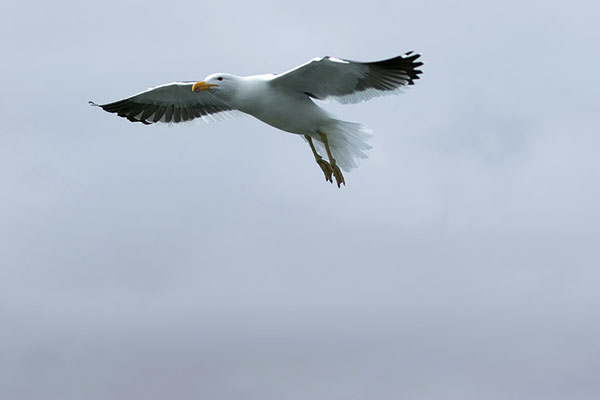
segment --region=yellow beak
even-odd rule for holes
[[[193,84],[192,89],[194,92],[198,92],[210,89],[211,87],[215,87],[220,85],[212,84],[208,84],[204,81],[200,81]]]

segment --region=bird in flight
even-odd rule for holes
[[[248,76],[238,76],[226,73],[211,74],[202,81],[176,82],[161,85],[119,101],[100,105],[90,101],[91,105],[100,107],[107,112],[114,113],[131,121],[146,124],[161,123],[181,123],[198,118],[208,121],[227,119],[235,111],[249,114],[274,127],[303,137],[309,145],[315,159],[328,182],[336,181],[338,187],[346,183],[341,170],[348,171],[357,166],[357,159],[366,158],[365,151],[371,148],[366,142],[372,133],[364,125],[338,120],[313,101],[332,99],[344,104],[357,103],[378,96],[400,93],[403,86],[412,85],[422,72],[417,68],[424,64],[418,60],[420,55],[409,52],[404,55],[381,61],[371,62],[359,62],[331,57],[315,58],[285,73]]]

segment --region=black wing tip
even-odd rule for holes
[[[419,59],[422,55],[421,53],[416,53],[416,52],[412,50],[410,51],[405,53],[398,57],[400,57],[406,59],[415,60]]]
[[[408,85],[414,85],[414,80],[420,79],[420,75],[424,72],[418,68],[425,64],[419,60],[422,55],[412,50],[398,57],[383,61],[381,66],[395,69],[399,68],[404,70],[409,76]]]
[[[113,113],[120,117],[125,118],[132,122],[140,122],[146,125],[152,124],[152,122],[149,122],[144,119],[138,119],[133,117],[139,114],[139,112],[135,112],[135,114],[131,115],[132,110],[126,106],[133,106],[127,99],[110,103],[100,105],[92,101],[87,102],[91,106],[98,107],[102,108],[105,112]]]

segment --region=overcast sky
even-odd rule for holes
[[[588,400],[600,398],[600,249],[600,162],[599,6],[593,1],[322,2],[160,2],[156,1],[8,2],[0,12],[1,72],[0,195],[0,399],[257,399],[266,400],[327,399]],[[424,55],[423,78],[402,96],[381,98],[355,105],[323,104],[341,119],[363,123],[375,131],[369,158],[347,176],[343,189],[327,184],[304,141],[247,117],[222,123],[177,127],[136,125],[87,105],[87,101],[110,102],[165,82],[201,79],[214,71],[245,75],[285,71],[313,57],[326,55],[369,61],[392,57],[413,49]]]

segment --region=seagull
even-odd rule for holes
[[[238,76],[227,73],[210,74],[203,81],[175,82],[154,87],[125,99],[101,105],[90,101],[89,104],[132,121],[145,124],[164,123],[181,123],[197,119],[212,121],[226,119],[239,112],[251,115],[263,122],[281,130],[299,135],[308,143],[316,162],[324,174],[326,181],[333,183],[333,177],[339,187],[346,182],[341,170],[348,172],[357,166],[357,160],[367,158],[365,151],[372,147],[366,143],[373,133],[362,124],[338,120],[317,104],[315,100],[325,101],[331,99],[343,104],[356,103],[379,96],[401,93],[405,86],[412,85],[422,72],[418,68],[424,63],[417,61],[421,55],[408,52],[403,55],[377,62],[359,62],[327,56],[313,59],[284,73],[247,76]]]

